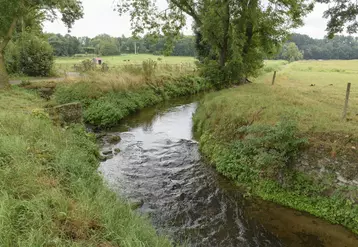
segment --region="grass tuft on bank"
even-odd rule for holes
[[[98,150],[93,136],[85,132],[83,126],[72,126],[65,129],[53,126],[42,108],[44,104],[36,95],[19,89],[0,92],[0,246],[115,246],[119,247],[128,246],[171,246],[170,242],[162,237],[158,237],[148,220],[135,214],[128,203],[120,199],[107,188],[97,171],[98,165]]]
[[[57,104],[63,104],[78,101],[82,103],[84,108],[84,118],[87,123],[102,127],[108,127],[118,124],[120,120],[132,113],[145,107],[151,106],[160,102],[173,98],[183,96],[196,94],[202,91],[211,89],[211,85],[207,83],[204,79],[194,75],[189,75],[185,76],[174,77],[166,76],[158,76],[154,79],[148,80],[140,76],[136,83],[130,80],[124,81],[104,81],[99,82],[92,79],[83,80],[76,82],[59,84],[56,89],[54,97]],[[137,77],[130,77],[133,80]]]
[[[344,163],[334,164],[335,160],[349,158],[352,164],[357,164],[358,126],[358,119],[356,115],[358,111],[358,88],[354,82],[352,86],[350,105],[347,119],[341,120],[347,81],[353,82],[358,72],[358,61],[314,61],[303,61],[286,65],[278,73],[275,85],[271,85],[272,73],[264,75],[255,80],[255,83],[208,94],[202,101],[194,117],[195,132],[199,139],[201,151],[216,167],[218,171],[246,188],[248,193],[324,218],[334,223],[341,224],[358,234],[358,201],[357,186],[339,185],[336,180],[336,172],[345,172],[350,179],[358,178],[358,169],[350,168]],[[319,167],[318,160],[329,160],[321,176],[315,176],[302,170],[302,167],[295,165],[295,161],[300,159],[304,152],[313,158],[318,150],[323,156],[316,160],[315,168]]]

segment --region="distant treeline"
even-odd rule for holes
[[[60,34],[46,34],[48,38],[49,44],[53,47],[55,56],[73,56],[77,54],[97,54],[103,56],[126,54],[136,53],[142,53],[158,55],[164,54],[165,46],[165,42],[164,38],[159,38],[155,43],[147,36],[139,39],[135,39],[130,37],[112,37],[105,34],[99,35],[93,38],[85,37],[75,37],[68,34],[64,36]],[[340,59],[344,60],[353,59],[358,59],[358,37],[346,36],[337,36],[332,39],[314,39],[309,36],[295,33],[291,37],[288,42],[294,42],[302,53],[304,59]],[[195,36],[184,36],[173,45],[175,46],[171,55],[176,56],[196,56],[195,43]],[[280,53],[276,59],[282,59]]]
[[[50,44],[53,48],[55,56],[73,56],[77,54],[95,54],[103,56],[120,55],[120,54],[141,53],[159,55],[163,54],[165,47],[165,42],[164,38],[160,38],[154,42],[147,36],[139,39],[135,39],[130,37],[112,37],[106,34],[99,35],[93,38],[85,37],[76,37],[68,34],[66,35],[47,33],[46,35]],[[175,42],[173,51],[171,55],[176,56],[195,56],[195,36],[182,36],[179,40]]]
[[[294,33],[291,37],[288,42],[294,42],[303,54],[304,59],[322,59],[326,60],[333,59],[347,60],[352,59],[358,59],[358,37],[346,36],[337,36],[332,39],[314,39],[306,35],[298,34]],[[281,59],[280,54],[278,59]]]

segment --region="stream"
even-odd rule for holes
[[[149,214],[153,224],[160,234],[164,234],[177,243],[184,243],[189,246],[208,247],[220,246],[227,247],[235,246],[242,247],[278,247],[282,246],[297,247],[358,247],[358,237],[341,226],[331,224],[314,216],[254,198],[246,198],[245,193],[227,179],[221,176],[207,163],[201,157],[192,132],[192,116],[197,107],[196,98],[188,98],[173,101],[146,109],[123,120],[121,125],[108,131],[106,136],[102,140],[102,152],[107,153],[113,152],[113,156],[101,163],[99,170],[111,188],[118,194],[137,204],[139,213]],[[116,144],[110,144],[112,136],[121,136],[121,141]]]

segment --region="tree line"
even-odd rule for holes
[[[104,56],[127,54],[142,53],[160,55],[164,53],[166,48],[165,43],[165,37],[161,37],[153,41],[152,37],[146,36],[137,38],[129,37],[112,37],[106,34],[99,35],[93,38],[85,37],[76,37],[68,34],[64,35],[59,34],[47,33],[45,35],[53,49],[55,56],[73,56],[77,54],[94,54]],[[291,61],[303,59],[339,59],[343,60],[354,59],[358,59],[358,37],[346,36],[339,35],[331,39],[327,38],[321,39],[315,39],[303,34],[295,33],[291,35],[286,44],[283,45],[276,58]],[[179,40],[175,41],[171,55],[176,56],[197,56],[195,38],[194,36],[182,36]],[[298,50],[292,45],[294,44],[297,46]]]
[[[334,59],[346,60],[353,59],[358,59],[358,37],[346,36],[339,35],[334,37],[333,39],[326,38],[322,39],[316,39],[312,38],[307,35],[299,34],[295,33],[289,38],[289,42],[295,43],[303,55],[303,59],[321,59],[325,60]],[[280,55],[279,58],[283,58]]]
[[[82,54],[94,54],[104,56],[108,56],[124,54],[142,53],[158,55],[162,55],[165,51],[165,38],[161,37],[154,39],[147,35],[143,37],[136,38],[123,36],[119,37],[111,37],[110,35],[104,34],[99,35],[93,38],[85,37],[76,37],[68,34],[64,35],[58,34],[48,33],[46,34],[49,44],[52,46],[55,56],[72,56]],[[196,56],[194,37],[192,36],[182,36],[174,42],[171,55],[176,56]]]

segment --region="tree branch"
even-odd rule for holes
[[[195,10],[196,9],[193,9],[191,5],[186,2],[184,2],[180,0],[171,0],[171,2],[181,10],[193,18],[198,25],[201,25],[201,21],[198,15]]]

